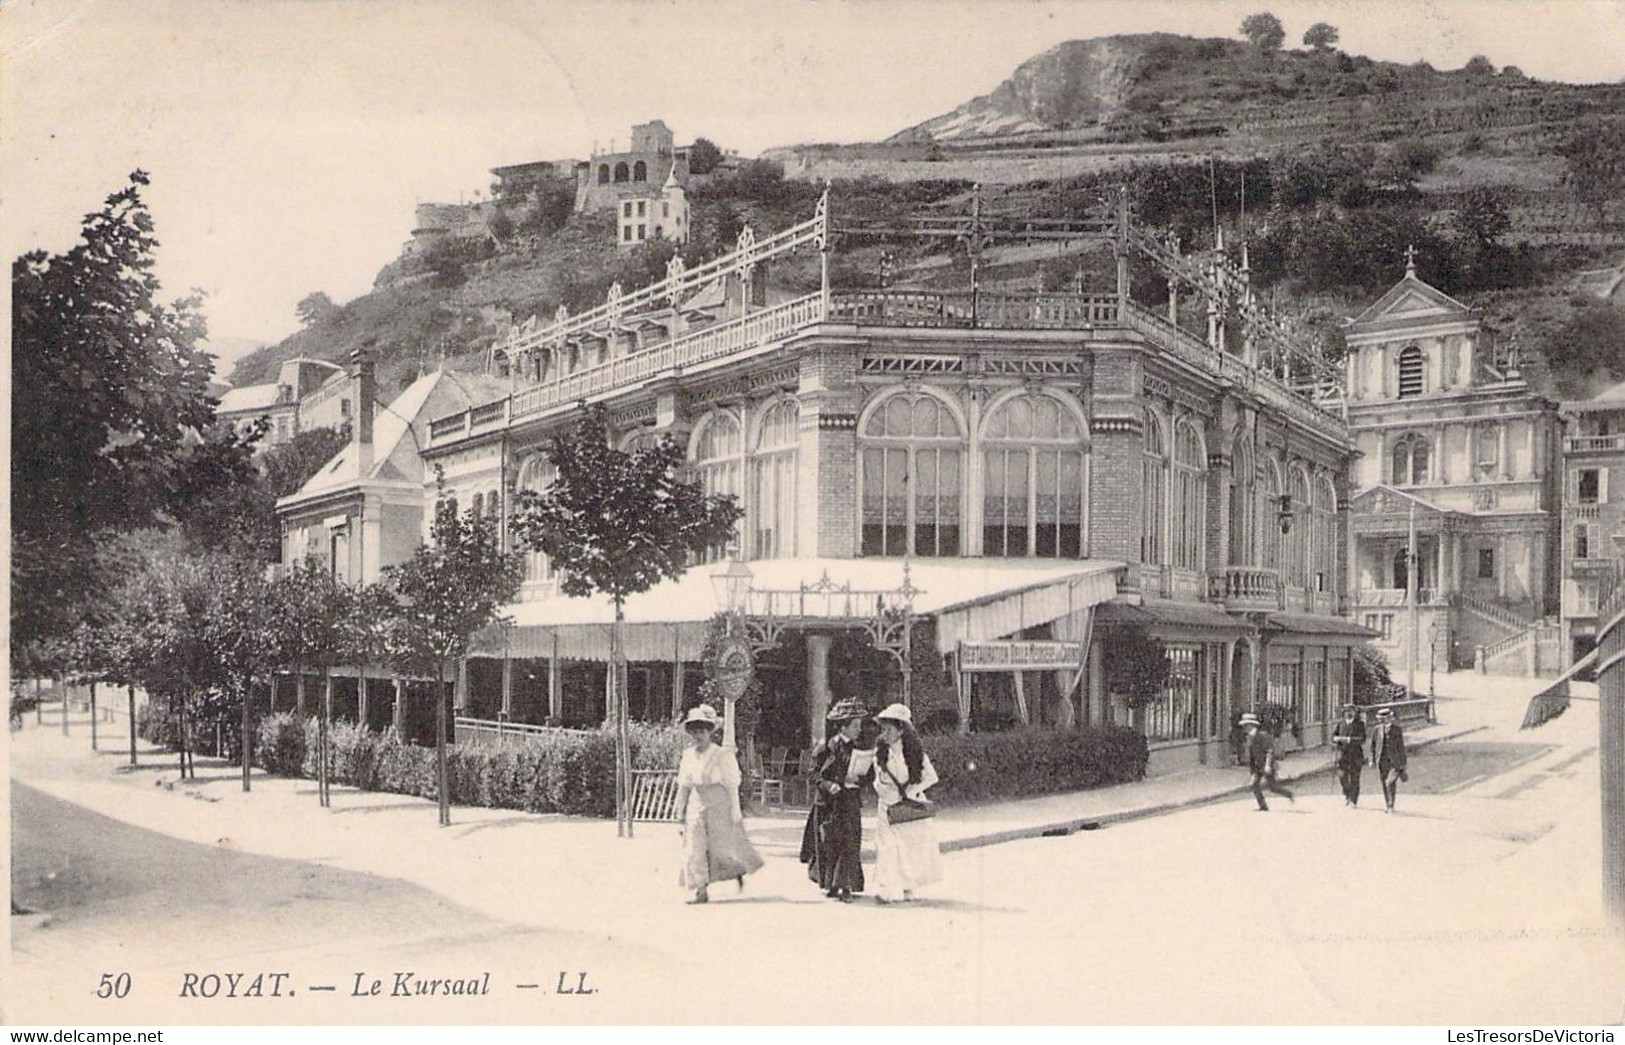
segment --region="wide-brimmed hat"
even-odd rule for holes
[[[1252,713],[1244,713],[1239,720],[1239,724],[1243,726],[1248,725],[1259,725],[1260,721],[1257,715]]]
[[[827,714],[827,719],[832,722],[844,722],[856,719],[864,719],[868,717],[867,708],[861,702],[851,699],[843,699],[835,704]]]
[[[1382,708],[1377,711],[1377,717],[1381,719],[1389,719],[1393,717],[1393,713],[1392,709],[1386,708]]]
[[[912,712],[906,705],[899,703],[894,703],[875,715],[877,722],[892,721],[907,724],[912,724]]]
[[[704,726],[714,730],[719,725],[716,711],[710,705],[702,704],[691,709],[687,714],[683,723],[685,730],[700,726]]]

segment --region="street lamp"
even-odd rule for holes
[[[735,618],[741,618],[744,614],[754,574],[746,562],[736,559],[731,561],[724,570],[715,572],[710,576],[719,602],[729,619],[729,627],[733,626]]]

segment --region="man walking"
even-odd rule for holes
[[[1402,729],[1394,717],[1391,709],[1383,708],[1377,713],[1377,726],[1370,739],[1370,764],[1378,769],[1384,792],[1387,813],[1394,812],[1399,782],[1408,780],[1406,751]]]
[[[1240,723],[1246,734],[1245,746],[1247,762],[1251,772],[1251,788],[1256,799],[1259,811],[1269,811],[1263,792],[1265,788],[1296,803],[1292,792],[1279,784],[1276,779],[1276,760],[1274,750],[1274,739],[1268,731],[1261,729],[1258,717],[1251,712],[1241,716]]]
[[[1337,747],[1339,781],[1347,806],[1356,807],[1359,799],[1365,756],[1364,749],[1367,736],[1366,726],[1357,708],[1351,706],[1344,708],[1344,717],[1334,731],[1333,740]]]

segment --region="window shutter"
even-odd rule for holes
[[[1597,500],[1599,504],[1608,503],[1608,481],[1610,469],[1605,466],[1598,469],[1598,493]]]

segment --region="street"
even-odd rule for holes
[[[1347,810],[1329,773],[1299,782],[1295,804],[1273,798],[1270,814],[1253,812],[1251,796],[1074,834],[971,849],[947,856],[949,882],[908,908],[826,902],[787,851],[775,844],[741,896],[721,885],[708,908],[685,907],[676,886],[676,833],[661,825],[617,841],[612,824],[458,808],[458,827],[440,831],[423,801],[337,790],[332,813],[317,809],[311,783],[256,777],[254,794],[242,796],[230,770],[202,765],[197,784],[155,787],[174,767],[112,773],[113,755],[90,756],[84,739],[30,726],[13,738],[14,882],[19,902],[37,913],[14,919],[16,989],[7,1003],[12,1022],[88,1021],[741,1022],[1427,1023],[1610,1023],[1625,1017],[1625,952],[1599,930],[1596,704],[1577,702],[1564,717],[1531,734],[1499,726],[1417,752],[1395,816],[1385,815],[1375,771],[1367,770],[1361,807]],[[349,998],[354,979],[408,969],[423,975],[492,976],[490,997]],[[290,970],[294,998],[205,1001],[178,996],[185,971]],[[132,969],[136,986],[123,1003],[93,997],[101,972]],[[559,972],[587,972],[592,996],[558,994]],[[844,969],[856,989],[832,993],[819,986]]]

